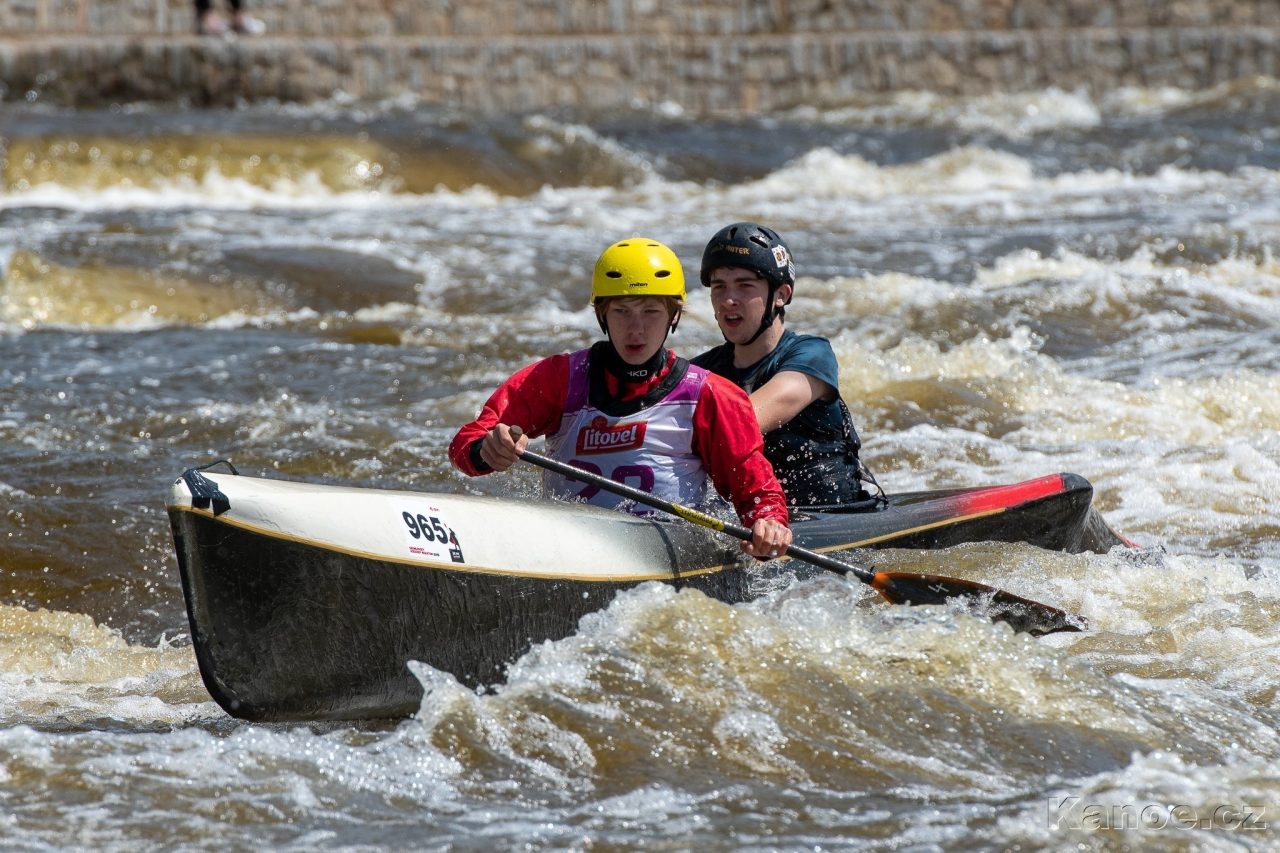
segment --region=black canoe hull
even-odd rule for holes
[[[232,716],[263,721],[377,718],[407,716],[417,712],[424,689],[405,664],[414,659],[451,674],[470,687],[501,682],[506,666],[539,642],[571,635],[583,615],[606,607],[618,591],[636,582],[589,582],[443,570],[422,570],[227,526],[207,515],[173,512],[172,527],[200,671],[212,696]],[[729,603],[748,600],[746,572],[735,567],[695,576],[680,582]]]

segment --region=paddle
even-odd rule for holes
[[[785,555],[840,574],[850,574],[877,590],[889,603],[917,605],[941,604],[952,598],[964,598],[981,607],[982,612],[994,621],[1009,624],[1014,630],[1038,636],[1059,632],[1079,632],[1088,626],[1086,618],[976,582],[938,575],[897,572],[874,572],[860,566],[844,563],[794,544],[787,548]],[[521,452],[521,458],[537,466],[679,517],[698,525],[747,541],[753,538],[748,529],[547,457],[527,449]],[[511,426],[512,437],[516,440],[523,434],[519,427]]]

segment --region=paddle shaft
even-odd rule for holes
[[[1017,631],[1026,631],[1037,636],[1061,631],[1078,632],[1087,627],[1087,620],[1057,608],[1021,597],[977,582],[937,575],[896,572],[874,572],[863,567],[843,563],[792,543],[785,551],[785,555],[840,574],[851,574],[878,591],[888,601],[895,604],[942,604],[954,597],[983,602],[988,615],[993,620],[1009,624]],[[747,541],[753,538],[748,529],[547,457],[526,449],[520,452],[521,458],[540,467],[671,514],[698,525]],[[518,426],[511,426],[511,436],[517,441],[523,433]]]
[[[521,458],[543,468],[669,513],[701,526],[727,534],[743,541],[751,541],[753,537],[749,529],[682,505],[671,502],[635,488],[558,461],[527,449],[521,452]],[[875,577],[873,572],[858,566],[846,564],[792,543],[785,551],[785,555],[840,574],[852,573],[865,583],[872,583]],[[522,434],[518,427],[511,427],[513,438],[517,439]]]

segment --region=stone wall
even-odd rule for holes
[[[252,40],[195,37],[193,0],[0,0],[0,98],[84,105],[140,100],[177,100],[209,105],[264,98],[308,101],[338,93],[374,99],[411,94],[426,102],[493,110],[536,109],[562,105],[604,109],[634,103],[674,102],[693,112],[748,113],[805,104],[829,107],[864,95],[911,89],[966,94],[1046,88],[1104,90],[1127,85],[1201,88],[1248,75],[1280,76],[1280,0],[244,0],[245,8],[267,24],[267,35]]]
[[[677,35],[789,34],[793,33],[1000,31],[1072,28],[1132,28],[1280,26],[1280,3],[1275,0],[386,0],[243,0],[244,8],[267,23],[270,33],[297,36],[342,36]],[[45,35],[175,35],[193,32],[193,0],[7,0],[0,4],[0,36]],[[215,8],[224,8],[225,0],[213,0]]]

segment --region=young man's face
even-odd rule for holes
[[[672,319],[666,300],[660,297],[625,297],[610,299],[605,307],[604,314],[610,340],[625,362],[634,365],[644,364],[657,353],[666,339]]]
[[[715,317],[723,335],[729,342],[737,344],[745,343],[758,331],[766,309],[769,296],[769,286],[767,280],[754,271],[735,267],[722,267],[713,271],[709,277],[710,297]]]

